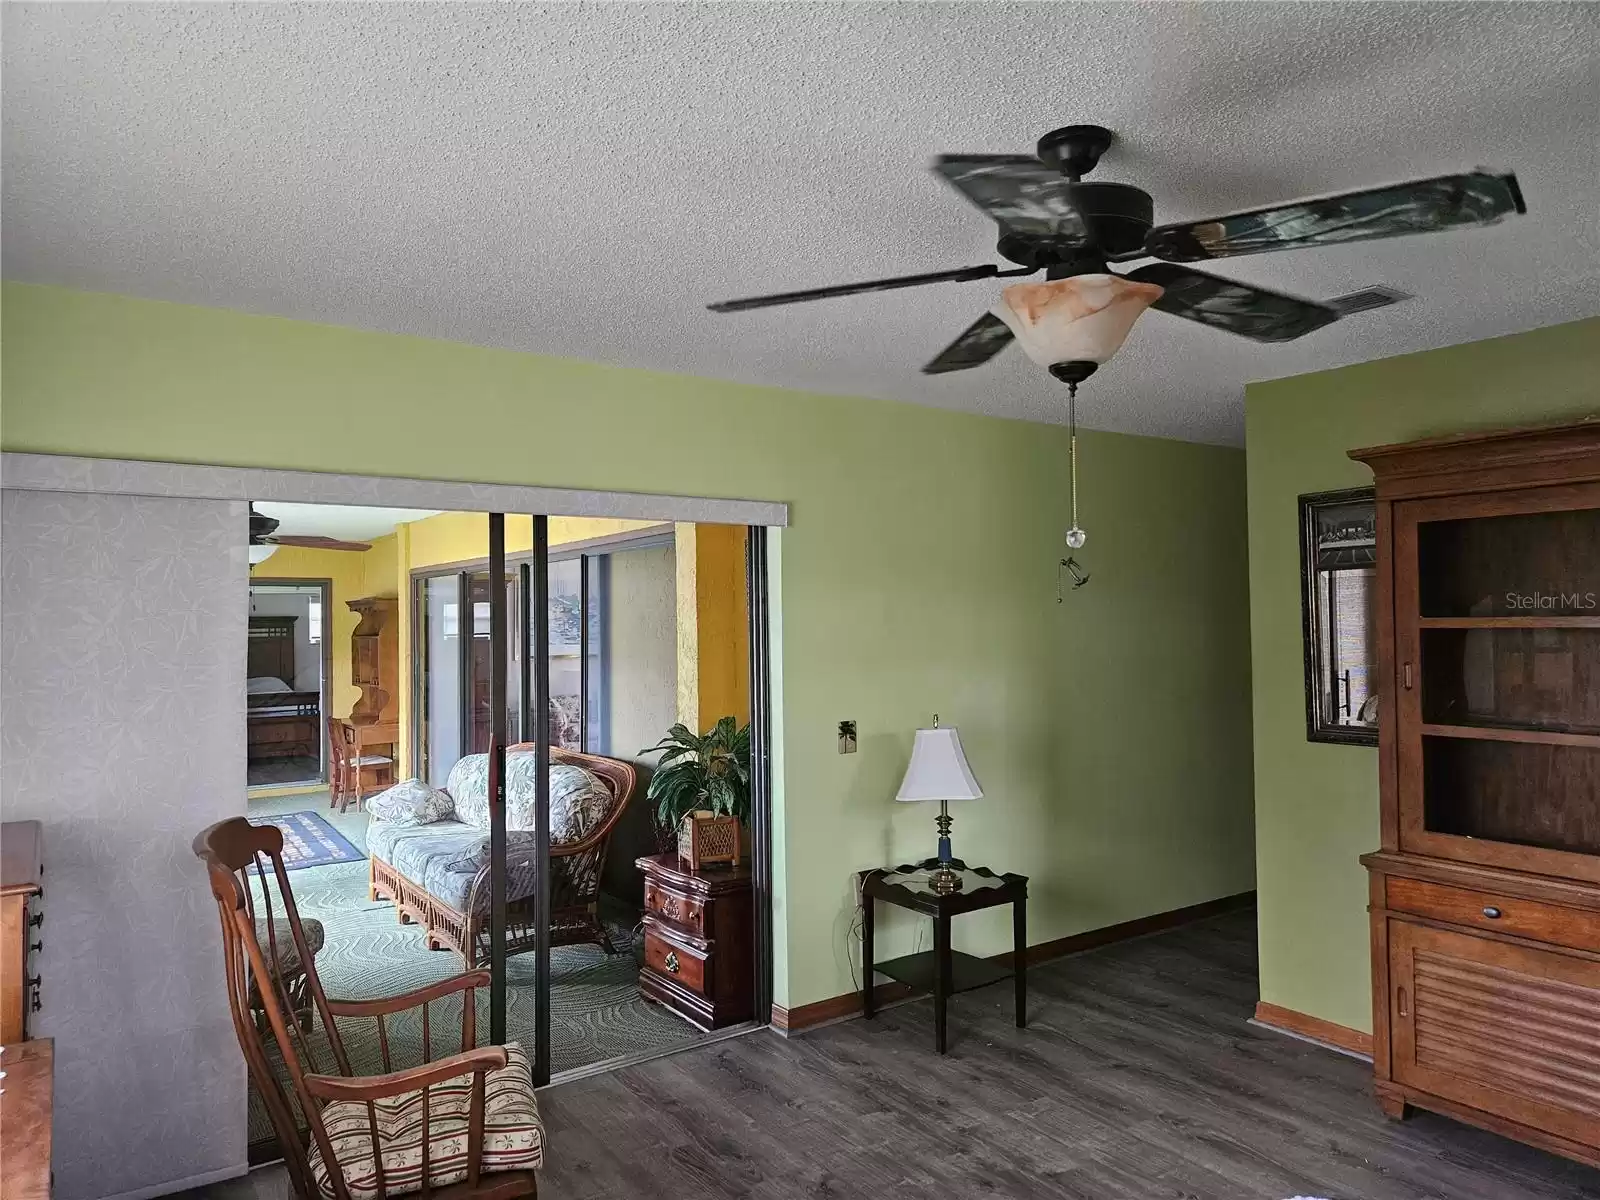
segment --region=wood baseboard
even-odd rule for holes
[[[1373,1052],[1373,1042],[1371,1034],[1347,1027],[1313,1016],[1264,1002],[1257,1002],[1253,1018],[1257,1023],[1275,1030],[1288,1033],[1371,1059]]]
[[[1254,905],[1256,894],[1253,890],[1029,946],[1025,955],[1029,966],[1123,941],[1156,933],[1219,914]],[[770,1027],[785,1036],[839,1020],[859,1016],[861,1008],[861,992],[857,990],[790,1009],[774,1004],[771,1012]],[[877,985],[874,994],[878,1006],[902,1000],[912,994],[912,989],[903,984],[890,982]],[[1015,953],[1008,951],[991,957],[993,961],[1010,966]]]

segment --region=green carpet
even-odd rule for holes
[[[398,924],[393,904],[368,899],[366,860],[294,870],[289,880],[302,917],[321,920],[327,941],[315,958],[319,977],[329,998],[363,998],[396,995],[461,972],[462,958],[453,952],[426,950],[420,926]],[[639,996],[631,930],[634,914],[623,912],[607,922],[619,953],[612,957],[596,946],[557,947],[551,951],[551,1071],[558,1073],[623,1056],[678,1048],[702,1037],[698,1030]],[[534,954],[514,955],[508,962],[507,1040],[520,1041],[532,1053],[534,1038]],[[326,808],[325,794],[250,801],[249,817],[312,809],[324,814],[339,831],[365,853],[365,814],[336,814]],[[340,1031],[357,1073],[375,1073],[383,1069],[373,1020],[340,1021]],[[429,1012],[434,1058],[460,1050],[460,1001],[436,1001]],[[391,1052],[396,1070],[422,1062],[420,1015],[408,1020],[389,1017]],[[249,1140],[255,1142],[272,1136],[270,1120],[252,1090]],[[478,994],[479,1042],[488,1041],[488,995]],[[322,1069],[332,1070],[331,1056],[323,1056]],[[327,1046],[319,1032],[313,1042]]]

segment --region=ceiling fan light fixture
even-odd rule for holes
[[[1040,283],[1016,284],[1006,288],[992,313],[1009,327],[1023,350],[1033,362],[1046,367],[1069,362],[1103,364],[1118,351],[1139,315],[1164,294],[1161,286],[1133,281],[1116,275],[1091,273]]]
[[[268,543],[263,544],[253,543],[248,546],[248,557],[250,565],[257,565],[265,561],[273,555],[279,548],[276,544]]]

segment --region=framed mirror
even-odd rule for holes
[[[1373,489],[1363,488],[1300,495],[1299,506],[1307,738],[1312,741],[1376,746],[1378,739],[1378,703],[1375,612],[1376,551],[1376,512]]]

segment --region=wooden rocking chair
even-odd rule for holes
[[[374,1000],[329,1000],[322,989],[284,867],[281,830],[234,817],[205,829],[194,841],[194,851],[206,864],[221,920],[229,1003],[235,1031],[256,1087],[269,1112],[299,1200],[376,1200],[413,1194],[434,1200],[510,1200],[537,1195],[535,1170],[543,1161],[543,1136],[527,1057],[518,1045],[475,1047],[476,989],[489,987],[488,971],[470,971],[399,996]],[[375,1018],[384,1073],[355,1076],[336,1018]],[[431,1062],[430,1002],[460,994],[462,1052]],[[422,1065],[396,1071],[391,1061],[388,1015],[421,1008]],[[315,1018],[333,1060],[330,1072],[321,1072],[314,1044],[314,1023],[297,1020],[289,981],[278,968],[280,961],[302,964]],[[275,1070],[257,1015],[263,1009],[310,1134],[304,1140]],[[280,952],[276,943],[286,925],[296,953]],[[258,881],[265,920],[257,924],[254,876]],[[274,917],[272,880],[284,917]],[[258,944],[258,930],[264,930],[269,945]]]

